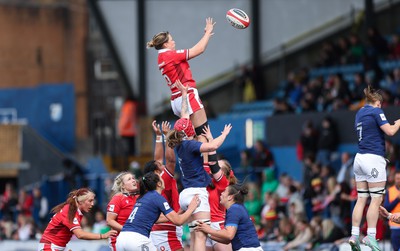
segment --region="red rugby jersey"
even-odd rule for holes
[[[125,222],[128,218],[136,202],[137,198],[137,196],[133,196],[125,194],[119,193],[113,196],[108,204],[107,209],[107,213],[112,213],[117,215],[116,221],[121,225],[124,225]],[[117,236],[113,237],[110,237],[110,241],[111,245],[115,246]]]
[[[45,230],[43,234],[40,242],[49,242],[54,244],[58,246],[65,247],[70,240],[73,234],[73,230],[81,227],[80,223],[83,216],[79,209],[78,209],[72,222],[68,222],[68,217],[69,205],[67,204],[57,213],[53,216]]]
[[[193,79],[191,70],[188,61],[189,53],[189,49],[180,50],[160,49],[158,56],[158,65],[162,75],[166,79],[167,83],[171,90],[171,94],[172,93],[180,92],[175,85],[176,80],[179,79],[182,83],[190,85],[188,86],[196,89],[196,84],[194,79]]]
[[[164,170],[161,176],[163,178],[165,187],[161,194],[167,201],[171,207],[176,213],[180,210],[179,199],[179,194],[178,192],[176,180],[174,178],[173,174],[169,172],[167,168],[164,168]],[[157,231],[166,230],[175,231],[176,226],[170,222],[165,223],[155,224],[154,225],[151,231]],[[173,226],[173,228],[170,227]],[[164,226],[167,225],[169,226]]]
[[[209,193],[209,200],[210,208],[211,222],[218,222],[223,221],[225,220],[226,208],[220,204],[220,196],[227,186],[229,186],[229,181],[226,177],[226,176],[222,174],[219,180],[212,179],[212,181],[215,187],[214,190],[207,186],[207,190]]]

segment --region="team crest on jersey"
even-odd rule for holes
[[[382,112],[380,115],[382,121],[386,121],[386,118],[384,114]]]
[[[170,209],[170,207],[168,203],[169,202],[165,202],[163,203],[166,210]]]
[[[110,204],[109,208],[108,212],[109,211],[113,212],[115,207],[115,205],[111,205]]]
[[[180,53],[184,53],[184,50],[178,50],[175,52]]]
[[[73,224],[79,224],[79,223],[77,218],[74,218],[73,220]]]

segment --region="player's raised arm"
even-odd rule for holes
[[[196,45],[189,49],[189,55],[188,59],[192,59],[192,58],[196,57],[201,54],[205,51],[208,44],[209,40],[214,33],[213,32],[214,27],[215,23],[212,18],[208,17],[206,20],[206,25],[204,30],[204,34],[203,36]]]

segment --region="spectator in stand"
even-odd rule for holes
[[[326,117],[321,121],[321,126],[319,130],[320,134],[319,133],[318,145],[317,160],[320,164],[325,165],[329,165],[331,162],[331,157],[332,153],[336,150],[338,143],[338,135],[336,126],[331,117]]]
[[[14,233],[12,239],[15,240],[25,241],[36,238],[35,237],[35,226],[32,217],[21,214],[19,214],[17,218],[17,229]]]
[[[250,216],[254,221],[256,225],[260,225],[260,214],[262,203],[260,199],[260,194],[258,188],[254,183],[250,183],[248,186],[249,190],[248,196],[245,200],[244,205],[248,212]]]
[[[29,193],[24,189],[20,189],[19,193],[18,202],[17,207],[16,205],[17,212],[18,214],[22,214],[26,216],[32,216],[33,206],[33,198],[31,194]]]
[[[246,67],[243,74],[243,79],[241,84],[242,88],[242,101],[247,103],[255,101],[257,98],[254,84],[253,77],[253,73]]]
[[[389,52],[389,48],[387,40],[382,36],[379,30],[375,27],[369,27],[367,31],[367,35],[368,41],[370,45],[369,52],[369,54],[373,55],[379,58],[383,58],[387,56]]]
[[[338,56],[335,51],[333,44],[329,41],[324,41],[322,45],[322,50],[321,48],[319,59],[317,65],[319,67],[323,67],[332,66],[336,64],[337,60],[337,56]]]
[[[253,175],[254,170],[253,169],[251,156],[251,152],[249,149],[245,149],[240,152],[240,168],[241,172],[246,173],[252,173],[252,176],[251,174],[250,178],[252,182],[256,180],[257,176],[256,178],[255,175]]]
[[[84,213],[88,213],[93,206],[95,199],[95,194],[87,188],[82,188],[70,192],[66,201],[56,206],[51,211],[55,213],[45,230],[40,241],[38,249],[42,251],[64,250],[67,244],[74,234],[78,239],[93,240],[107,239],[109,237],[117,233],[114,229],[104,234],[96,234],[83,231],[80,223]]]
[[[268,199],[264,205],[260,213],[261,217],[261,223],[260,221],[264,234],[264,238],[267,240],[271,239],[275,237],[275,233],[274,231],[278,226],[279,228],[278,222],[279,224],[279,198],[276,194],[272,194]]]
[[[389,46],[390,55],[389,56],[390,58],[395,60],[400,58],[400,39],[399,35],[395,34],[391,36],[393,37],[392,38],[390,43]]]
[[[392,84],[388,87],[388,89],[393,96],[397,98],[400,98],[400,68],[395,68],[393,71],[393,80]]]
[[[399,145],[395,143],[394,143],[389,139],[385,139],[385,157],[389,162],[388,164],[396,166],[398,164],[399,158]]]
[[[365,81],[364,74],[362,73],[355,73],[354,76],[354,87],[351,92],[351,97],[352,101],[361,101],[364,97],[364,90],[367,86]]]
[[[336,246],[335,242],[345,237],[345,234],[340,227],[339,227],[330,219],[324,219],[321,224],[322,228],[321,229],[320,236],[313,245],[318,244],[313,250],[317,251],[330,250],[336,250],[340,249]]]
[[[41,191],[39,187],[35,187],[34,189],[33,187],[33,217],[34,221],[37,225],[37,227],[41,230],[45,230],[43,229],[42,229],[45,225],[47,218],[49,210],[48,205],[48,201],[46,197],[42,195]]]
[[[316,156],[318,139],[318,132],[315,128],[313,122],[310,120],[306,120],[303,125],[302,130],[300,137],[300,145],[302,149],[303,156]]]
[[[344,37],[340,37],[337,41],[335,49],[338,56],[338,64],[341,65],[347,64],[348,60],[349,52],[349,44],[348,40]]]
[[[349,37],[349,41],[350,43],[349,48],[349,52],[348,59],[347,63],[350,64],[360,63],[365,52],[365,50],[364,46],[357,35],[355,34],[351,34]]]
[[[254,145],[254,151],[252,159],[252,163],[253,167],[273,167],[274,165],[274,158],[272,152],[266,147],[264,142],[261,140],[257,140]]]
[[[94,218],[95,220],[93,224],[93,227],[92,232],[95,233],[101,233],[101,234],[105,233],[110,230],[110,228],[107,224],[107,221],[105,220],[105,216],[103,212],[101,211],[96,211],[95,214]]]
[[[354,159],[350,154],[349,152],[343,152],[341,155],[341,166],[338,172],[337,176],[336,180],[337,178],[338,183],[346,182],[349,186],[352,178],[354,177],[353,168],[353,163]]]
[[[379,84],[384,75],[383,71],[380,66],[378,58],[375,56],[367,54],[363,56],[362,61],[364,71],[366,75],[370,78],[371,78],[371,83],[368,85],[372,85],[375,88],[380,88]]]
[[[286,251],[298,248],[303,249],[308,246],[308,242],[313,238],[313,232],[307,220],[306,219],[302,219],[297,222],[296,223],[295,232],[296,234],[294,239],[286,244],[283,248],[284,251]]]
[[[124,164],[127,165],[127,157],[136,155],[136,146],[135,148],[136,143],[137,125],[138,121],[137,116],[138,112],[137,105],[137,101],[131,96],[127,96],[121,108],[120,114],[118,122],[118,132],[121,137],[124,141],[125,144],[124,149],[124,155],[126,159]]]
[[[269,169],[265,169],[262,173],[262,182],[261,193],[262,195],[266,193],[267,192],[271,193],[275,193],[279,185],[279,181],[276,179],[274,170],[270,168]]]
[[[385,196],[384,205],[385,209],[392,214],[400,213],[400,171],[396,171],[394,178],[394,185],[388,188]],[[391,241],[393,249],[394,250],[399,250],[400,248],[400,224],[393,221],[389,221],[390,230],[391,234]]]
[[[273,113],[274,115],[285,114],[293,113],[294,110],[293,109],[287,102],[285,99],[281,98],[274,98],[273,102],[274,106],[274,111]]]
[[[18,203],[18,196],[16,191],[14,185],[10,183],[6,183],[4,192],[0,198],[0,206],[1,214],[3,218],[6,217],[10,219],[15,221],[16,219],[16,207]]]

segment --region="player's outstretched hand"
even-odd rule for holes
[[[211,131],[209,127],[209,125],[208,125],[204,127],[203,130],[202,136],[204,136],[208,141],[212,141],[213,139],[213,135],[212,137]]]
[[[152,123],[152,126],[153,130],[157,136],[160,136],[161,134],[161,132],[159,128],[159,123],[158,125],[155,119]]]
[[[161,124],[162,133],[165,135],[171,130],[171,126],[169,122],[167,121],[163,121]]]
[[[214,25],[217,23],[212,21],[214,20],[210,17],[209,17],[207,18],[206,19],[206,25],[204,31],[209,34],[211,35],[215,34],[213,32]]]
[[[223,131],[222,130],[221,134],[228,135],[229,134],[232,127],[232,125],[230,124],[226,124]]]

